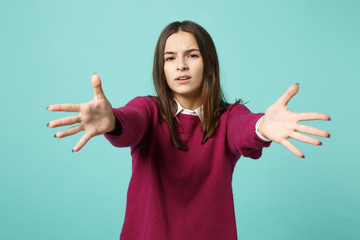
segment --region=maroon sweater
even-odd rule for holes
[[[178,114],[179,123],[177,127],[180,137],[189,146],[187,151],[178,149],[173,145],[167,124],[161,117],[156,103],[150,97],[137,97],[131,101],[124,107],[112,109],[121,126],[121,134],[117,135],[104,134],[106,138],[116,147],[131,147],[132,163],[132,175],[128,190],[125,219],[120,238],[124,240],[187,240],[191,239],[204,240],[233,240],[237,237],[232,188],[232,177],[235,165],[240,156],[250,157],[256,159],[261,156],[263,147],[269,146],[270,142],[264,142],[255,134],[255,125],[257,121],[263,114],[253,114],[242,104],[233,104],[221,116],[215,133],[205,144],[201,144],[202,138],[201,122],[198,116]]]

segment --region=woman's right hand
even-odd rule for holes
[[[54,137],[61,138],[76,134],[81,131],[85,131],[84,135],[80,139],[75,146],[72,151],[75,152],[79,151],[92,137],[113,131],[115,128],[115,117],[112,111],[112,106],[105,96],[101,86],[101,80],[97,73],[94,73],[91,78],[94,91],[94,99],[87,103],[77,104],[56,104],[48,106],[48,110],[53,111],[78,112],[78,116],[71,116],[51,121],[48,125],[51,128],[69,125],[79,123],[79,124],[65,130],[56,133]]]

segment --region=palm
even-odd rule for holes
[[[262,134],[273,141],[281,144],[296,155],[300,157],[304,157],[304,154],[291,143],[287,140],[290,138],[315,145],[321,145],[321,141],[315,138],[302,134],[303,133],[317,136],[326,137],[330,137],[329,132],[306,125],[299,124],[300,121],[319,120],[331,120],[328,115],[320,113],[295,113],[288,110],[287,105],[291,98],[296,95],[300,87],[296,84],[288,89],[285,94],[266,110],[264,118],[260,125],[259,129]]]
[[[112,112],[110,111],[111,105],[107,99],[94,99],[88,103],[82,104],[81,109],[79,113],[82,124],[85,131],[91,133],[95,136],[103,133],[109,131],[109,126],[111,122],[108,116]]]
[[[112,130],[115,125],[115,118],[112,112],[112,108],[110,102],[106,98],[102,90],[100,78],[97,74],[94,74],[91,79],[94,90],[94,99],[87,103],[77,104],[60,104],[52,105],[47,108],[51,111],[79,112],[77,116],[72,116],[52,121],[47,125],[51,127],[57,127],[75,124],[79,124],[55,134],[56,137],[61,138],[79,133],[81,131],[85,131],[84,135],[80,139],[73,149],[73,151],[79,151],[92,137],[103,134]]]

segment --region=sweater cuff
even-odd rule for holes
[[[121,125],[118,119],[115,117],[115,127],[113,131],[109,132],[105,133],[107,134],[112,135],[120,135],[121,133]]]

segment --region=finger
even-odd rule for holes
[[[298,117],[299,120],[297,121],[303,121],[318,120],[322,120],[327,121],[331,120],[330,116],[326,114],[320,113],[306,112],[308,113],[298,113],[297,117]]]
[[[299,84],[297,84],[299,83],[295,84],[289,87],[287,91],[279,98],[277,102],[279,102],[281,105],[286,106],[292,97],[296,95],[299,89]]]
[[[67,103],[65,104],[58,104],[50,105],[47,109],[51,111],[57,111],[74,112],[79,112],[80,110],[80,104],[71,104]]]
[[[91,78],[92,86],[93,84],[94,94],[94,99],[104,99],[105,97],[105,95],[102,89],[101,85],[101,81],[99,75],[96,73],[94,73]]]
[[[87,131],[80,139],[73,149],[73,152],[77,152],[78,151],[90,140],[91,136],[91,133],[90,135]]]
[[[304,154],[298,149],[290,142],[286,139],[285,139],[280,143],[285,147],[291,152],[297,156],[303,158],[305,158]]]
[[[72,135],[73,135],[81,131],[82,131],[81,125],[77,125],[75,126],[60,132],[57,132],[55,135],[55,137],[60,138],[66,137]]]
[[[307,134],[318,136],[326,138],[330,136],[329,132],[326,131],[321,129],[317,129],[317,128],[305,125],[300,125],[299,123],[295,129],[296,131],[301,132]]]
[[[52,128],[57,127],[69,125],[70,125],[81,122],[79,116],[70,116],[72,117],[67,117],[60,119],[51,121],[48,125],[48,126]]]
[[[308,143],[314,145],[320,145],[322,144],[320,140],[315,138],[311,137],[295,132],[293,132],[290,136],[292,139],[303,142]]]

